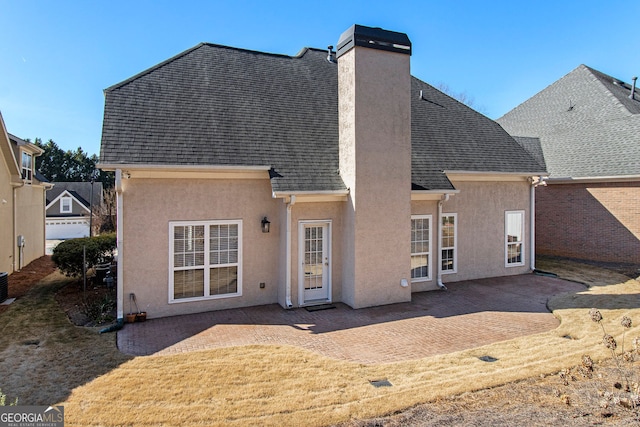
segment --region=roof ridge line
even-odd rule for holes
[[[151,67],[146,69],[139,73],[122,81],[103,90],[103,93],[109,92],[113,90],[117,89],[128,84],[133,81],[158,69],[196,50],[206,44],[201,42],[194,46],[174,56]]]
[[[620,109],[621,109],[623,113],[633,115],[634,113],[630,111],[618,97],[607,87],[598,74],[608,78],[613,82],[614,80],[626,85],[627,83],[617,78],[590,67],[583,64],[585,68],[597,83],[604,91],[606,97],[612,99],[614,105]]]
[[[308,50],[321,52],[324,50],[318,48],[304,47],[295,55],[290,55],[266,52],[255,50],[224,45],[208,42],[201,42],[196,45],[165,60],[130,77],[103,90],[103,93],[109,92],[124,86],[166,65],[179,59],[204,46],[257,54],[268,56],[293,59],[303,57]]]

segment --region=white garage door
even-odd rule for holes
[[[63,219],[46,219],[46,240],[62,240],[89,236],[89,219],[73,218],[67,218]]]

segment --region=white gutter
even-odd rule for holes
[[[296,195],[290,195],[289,202],[287,203],[286,228],[286,261],[285,282],[286,290],[285,288],[286,308],[288,309],[293,307],[291,300],[291,245],[291,213],[292,207],[295,203],[296,199]]]
[[[551,184],[559,184],[582,183],[595,183],[618,182],[631,182],[640,180],[640,175],[621,175],[619,176],[612,176],[590,177],[578,177],[574,178],[568,177],[560,177],[556,178],[550,177],[545,178],[545,181]]]
[[[443,203],[449,200],[450,194],[444,193],[442,197],[438,202],[437,221],[438,234],[437,245],[438,260],[437,267],[437,280],[436,282],[438,287],[443,290],[447,290],[446,286],[442,283],[442,264],[441,260],[442,254],[442,209]]]
[[[115,174],[115,186],[117,198],[116,213],[117,249],[118,253],[117,268],[117,319],[120,320],[124,319],[124,306],[123,283],[123,214],[123,208],[122,169],[116,169]]]
[[[249,171],[269,171],[272,166],[257,165],[253,166],[235,165],[185,165],[163,164],[116,164],[102,163],[95,166],[99,169],[108,171],[115,170],[165,170],[188,171],[240,171],[244,172]]]
[[[513,176],[519,176],[528,177],[534,175],[546,175],[546,172],[542,171],[516,172],[485,171],[477,171],[455,170],[444,170],[444,175],[487,175],[506,176],[504,177]]]
[[[325,195],[346,196],[349,194],[349,190],[348,189],[344,190],[336,190],[314,191],[306,191],[284,192],[272,192],[272,198],[286,198],[291,196],[295,197],[296,196],[319,195]]]

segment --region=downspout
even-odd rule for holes
[[[18,234],[17,225],[17,189],[23,186],[24,184],[23,182],[22,185],[16,186],[13,187],[13,245],[12,243],[13,249],[13,254],[12,271],[20,271],[21,267],[20,266],[20,261],[18,261],[16,266],[17,254],[17,238]]]
[[[531,271],[535,271],[535,188],[537,184],[533,177],[530,188],[530,244],[530,267]]]
[[[116,226],[117,248],[118,253],[117,272],[117,318],[120,322],[124,317],[124,304],[123,281],[123,215],[122,217],[123,209],[122,169],[116,169],[115,174],[115,188],[117,197],[116,198]]]
[[[442,265],[441,261],[442,253],[442,209],[443,203],[449,200],[450,195],[445,193],[438,202],[437,223],[438,230],[437,249],[438,258],[437,269],[437,286],[442,290],[447,290],[446,286],[442,283]]]
[[[296,199],[296,195],[290,195],[289,203],[287,203],[286,226],[286,256],[285,286],[286,308],[288,309],[293,307],[291,300],[291,264],[292,266],[291,257],[291,213],[292,207],[295,203]]]
[[[538,178],[531,177],[530,180],[531,184],[530,195],[530,265],[531,271],[535,271],[535,188],[540,185],[547,186],[543,176],[536,177]]]

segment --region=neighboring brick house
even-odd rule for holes
[[[92,226],[91,215],[99,212],[103,196],[102,182],[55,182],[53,189],[47,191],[46,220],[46,240],[62,240],[75,238],[86,237],[90,235],[90,226]]]
[[[536,246],[538,253],[597,261],[640,264],[640,94],[634,83],[629,84],[581,64],[571,72],[498,119],[498,123],[535,155],[543,156],[549,175],[546,187],[539,187],[536,193]]]
[[[100,168],[116,172],[118,252],[118,316],[122,318],[127,294],[135,293],[140,308],[155,317],[272,303],[288,308],[342,301],[357,308],[411,300],[412,292],[431,290],[455,281],[529,273],[533,267],[531,229],[534,186],[545,169],[494,122],[410,75],[411,42],[405,34],[355,25],[341,35],[336,52],[305,48],[296,56],[278,55],[203,43],[106,90]]]
[[[12,273],[45,254],[45,191],[52,186],[35,170],[35,158],[43,153],[42,149],[7,132],[1,113],[0,114],[0,272]]]

